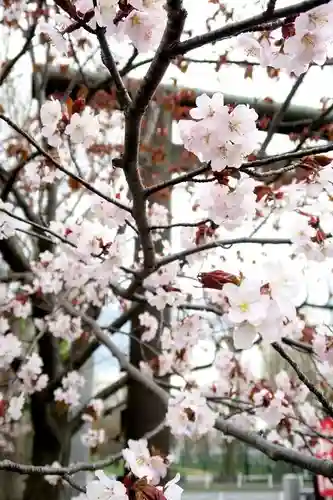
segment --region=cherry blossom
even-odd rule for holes
[[[141,53],[145,53],[157,46],[159,42],[165,26],[166,18],[166,14],[164,10],[156,9],[152,9],[148,11],[133,10],[119,26],[117,33],[118,36],[128,37],[132,41],[134,45]]]
[[[279,69],[283,69],[298,76],[308,70],[310,64],[315,63],[322,66],[326,60],[328,52],[328,47],[332,40],[332,35],[329,28],[332,17],[332,2],[328,2],[327,4],[316,7],[298,15],[295,20],[294,25],[294,32],[287,36],[282,47],[273,42],[279,39],[279,30],[274,30],[269,37],[260,37],[259,41],[255,36],[243,34],[238,37],[238,46],[243,49],[245,53],[252,57],[258,58],[263,67],[271,66]]]
[[[54,396],[55,400],[63,403],[70,407],[75,407],[79,405],[80,401],[80,395],[79,390],[84,386],[85,382],[84,377],[75,371],[71,371],[62,380],[62,388],[57,388],[54,392]]]
[[[59,78],[78,66],[82,77],[106,66],[116,87],[100,92],[79,85],[75,77],[69,87],[44,101],[39,94],[31,107],[22,110],[23,126],[13,125],[14,133],[3,138],[0,153],[3,172],[0,208],[0,232],[4,274],[0,289],[0,366],[9,380],[0,396],[0,452],[15,451],[13,444],[35,399],[55,408],[55,417],[65,412],[82,426],[81,443],[93,453],[108,439],[102,419],[108,412],[100,393],[81,401],[85,379],[80,370],[81,358],[104,342],[131,379],[136,378],[167,402],[166,423],[175,439],[200,439],[228,419],[231,437],[235,428],[264,433],[268,448],[271,441],[304,454],[313,441],[312,434],[324,412],[313,400],[313,389],[306,379],[284,369],[272,376],[253,373],[251,363],[257,356],[265,366],[273,343],[303,350],[316,369],[310,382],[325,392],[333,380],[332,327],[321,320],[313,326],[310,313],[303,306],[308,274],[323,281],[331,274],[333,251],[332,223],[333,163],[328,156],[298,149],[290,165],[280,167],[286,172],[272,180],[266,169],[275,168],[276,158],[264,158],[261,131],[271,122],[246,104],[226,105],[222,89],[212,94],[182,91],[161,96],[158,83],[169,76],[168,61],[178,72],[188,69],[187,48],[191,43],[179,32],[180,43],[170,40],[169,26],[180,23],[182,14],[163,0],[98,0],[72,0],[38,12],[43,22],[38,23],[36,34],[44,33],[60,54],[39,47],[34,70],[39,75],[39,56],[60,64]],[[332,47],[333,1],[279,22],[237,37],[235,46],[266,69],[270,77],[283,71],[296,76],[325,63]],[[160,455],[145,439],[129,440],[121,454],[130,473],[120,482],[98,470],[78,500],[126,500],[136,488],[148,488],[169,500],[181,500],[179,474],[163,487],[159,485],[167,475],[170,458]],[[112,335],[131,319],[135,310],[137,341],[153,354],[138,360],[139,373],[113,343]],[[168,127],[151,119],[156,106],[181,119],[178,126],[185,151],[179,163],[167,164]],[[153,51],[155,56],[141,87],[132,89],[127,70],[143,64],[142,54]],[[20,6],[9,6],[6,19],[18,30],[32,16]],[[211,355],[212,378],[206,383],[194,375],[200,366],[202,352]],[[46,339],[56,350],[57,365],[54,376],[41,346]],[[326,123],[307,140],[308,128],[299,133],[301,141],[331,137],[331,125]],[[182,196],[182,213],[173,214],[169,203],[169,185]],[[125,40],[135,50],[128,64],[119,57],[117,43]],[[147,107],[147,125],[154,125],[158,147],[155,155],[155,142],[140,123]],[[102,326],[99,315],[110,309],[119,311],[116,321]],[[183,160],[206,163],[200,170],[184,174]],[[160,377],[176,377],[178,385],[166,392]],[[44,479],[56,487],[67,478],[47,473]],[[11,125],[5,106],[1,104],[1,119]],[[124,85],[132,96],[129,100],[118,78],[125,74]],[[228,64],[228,48],[216,65]],[[99,43],[102,54],[89,57]],[[38,38],[30,46],[34,57]],[[195,100],[195,108],[187,109],[187,102]],[[259,163],[247,164],[258,156]]]
[[[34,353],[29,356],[25,362],[21,367],[18,373],[18,377],[22,380],[24,386],[24,390],[28,393],[38,392],[42,390],[46,387],[48,382],[48,378],[47,374],[42,374],[43,365],[43,361],[37,353]]]
[[[180,500],[182,496],[183,491],[185,491],[176,483],[178,483],[180,479],[180,475],[176,473],[176,476],[168,482],[166,484],[163,489],[163,493],[166,499],[169,500]]]
[[[167,422],[171,429],[171,431],[176,437],[187,436],[193,438],[199,438],[213,428],[216,417],[214,413],[209,407],[205,399],[200,393],[200,391],[194,390],[193,391],[181,392],[175,397],[170,398],[169,402],[168,411],[166,417]]]
[[[254,216],[256,208],[256,198],[254,192],[255,181],[251,178],[243,177],[237,183],[235,188],[233,188],[216,183],[212,184],[204,184],[198,188],[197,195],[200,206],[206,216],[213,220],[217,224],[224,224],[225,228],[231,230],[243,224],[245,219],[250,219]]]
[[[74,143],[82,143],[85,147],[89,147],[94,141],[97,137],[99,132],[99,123],[97,117],[92,114],[91,112],[86,109],[82,114],[74,113],[71,118],[70,122],[65,129],[65,133],[69,135],[71,139]]]
[[[146,439],[142,439],[137,441],[131,440],[128,441],[128,448],[123,449],[122,452],[123,457],[134,476],[138,478],[146,478],[152,484],[156,485],[166,476],[168,464],[160,455],[151,455],[148,449],[148,444]]]
[[[144,332],[141,337],[142,341],[147,342],[151,341],[155,336],[157,332],[158,324],[158,322],[156,318],[148,313],[149,312],[145,312],[139,315],[139,319],[141,324],[144,328]]]
[[[48,142],[51,146],[57,147],[60,142],[60,138],[58,133],[57,135],[57,127],[58,123],[62,116],[61,103],[57,100],[49,100],[44,103],[41,107],[40,115],[41,121],[43,125],[42,131],[42,135],[47,138]]]
[[[86,488],[86,495],[89,500],[111,500],[109,499],[118,500],[127,500],[127,495],[125,486],[119,481],[110,478],[101,470],[95,472],[96,479],[88,482]]]
[[[0,368],[7,368],[12,362],[15,358],[19,357],[22,351],[22,346],[20,341],[13,333],[8,333],[4,335],[0,335]]]
[[[12,396],[9,402],[8,408],[6,414],[6,416],[8,420],[17,421],[22,417],[22,413],[25,402],[25,397],[23,391],[20,395],[16,396]]]
[[[324,37],[319,33],[297,31],[295,36],[291,37],[285,41],[284,49],[291,59],[290,65],[292,65],[293,71],[296,75],[298,75],[304,72],[304,68],[307,68],[311,62],[321,65],[325,63],[327,55],[327,50],[325,37]],[[292,57],[291,54],[297,54],[297,57]]]
[[[310,31],[308,32],[319,30],[319,32],[323,34],[326,32],[327,36],[331,36],[329,28],[330,23],[333,17],[332,3],[328,2],[327,4],[316,7],[304,13],[302,13],[296,18],[295,22],[295,26],[296,32],[303,31],[303,32]]]
[[[258,116],[254,110],[244,105],[239,105],[230,110],[224,103],[224,98],[222,93],[215,93],[211,98],[205,94],[196,99],[197,108],[191,109],[191,116],[198,121],[189,124],[185,122],[180,124],[180,132],[186,148],[195,154],[204,161],[211,161],[212,169],[219,172],[223,170],[227,167],[239,168],[246,157],[255,149],[257,142],[257,137],[256,121]]]
[[[104,443],[105,439],[105,430],[103,429],[88,429],[85,433],[81,435],[81,441],[83,445],[89,448],[93,449],[97,448],[97,446]]]
[[[201,120],[203,119],[216,117],[220,113],[221,109],[225,109],[224,106],[224,97],[222,93],[217,92],[210,97],[206,94],[199,95],[196,99],[196,108],[190,109],[190,115],[193,119],[197,120]]]
[[[231,323],[240,324],[246,321],[254,325],[258,325],[265,317],[270,301],[269,297],[265,294],[261,294],[261,284],[252,279],[244,279],[238,287],[232,284],[226,284],[224,287],[224,292],[230,307],[228,311],[228,318]]]

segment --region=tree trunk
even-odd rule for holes
[[[142,142],[152,154],[142,160],[142,167],[141,171],[143,184],[147,186],[170,178],[168,162],[172,137],[172,115],[161,107],[155,107],[153,102],[145,118],[146,127]],[[130,379],[128,385],[127,408],[125,412],[125,433],[126,439],[139,439],[146,433],[153,430],[164,420],[166,412],[165,406],[157,396],[137,381]],[[159,348],[159,342],[158,337],[146,347],[140,344],[140,324],[138,316],[132,319],[132,331],[130,341],[130,362],[139,368],[142,361],[148,361],[156,356],[156,352]],[[149,444],[164,455],[168,455],[170,447],[170,430],[165,428],[149,440]],[[154,202],[166,206],[170,210],[170,197],[162,191],[148,200],[150,204]],[[163,325],[169,324],[169,312],[166,308],[163,314]],[[158,241],[155,245],[155,253],[157,254],[162,251],[162,245]],[[161,236],[165,240],[170,239],[170,230],[165,230]],[[160,319],[160,313],[150,308],[149,313]],[[157,130],[163,130],[168,133],[159,134]],[[163,381],[169,383],[169,377],[165,377]]]
[[[63,466],[67,463],[70,451],[70,440],[67,423],[67,415],[60,415],[55,412],[55,404],[47,402],[41,393],[32,395],[31,402],[31,418],[34,431],[32,450],[32,459],[31,461],[33,465],[49,465],[58,460]],[[64,487],[59,483],[55,486],[48,483],[42,475],[28,475],[23,500],[61,500]]]
[[[135,380],[130,379],[128,385],[128,393],[126,415],[126,439],[140,439],[146,433],[152,430],[156,427],[164,420],[166,411],[164,403],[154,394],[144,386]],[[142,347],[137,340],[131,338],[130,349],[130,361],[134,366],[139,367],[141,362],[146,355],[149,360],[153,354],[146,348]],[[149,444],[164,454],[168,455],[170,446],[170,433],[168,428],[165,428],[149,440]],[[133,318],[132,325],[133,332],[137,331],[140,324],[137,318]]]
[[[32,454],[31,461],[32,465],[50,465],[54,462],[57,461],[63,465],[67,465],[70,454],[70,436],[66,410],[60,413],[59,409],[53,399],[53,392],[45,390],[31,396],[30,410],[31,414],[31,422],[33,431]],[[61,364],[57,341],[50,332],[45,332],[38,342],[39,352],[44,364],[44,369],[50,381],[55,380],[60,370]],[[63,487],[61,485],[53,486],[46,481],[43,476],[37,475],[30,475],[27,479],[23,500],[60,500]],[[35,307],[33,311],[33,317],[43,317],[44,312]]]

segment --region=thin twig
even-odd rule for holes
[[[329,415],[333,417],[333,407],[330,403],[322,393],[308,378],[302,371],[298,366],[296,362],[292,359],[278,342],[273,342],[272,346],[280,355],[283,359],[287,361],[290,366],[294,369],[300,380],[304,383],[311,393],[315,395],[318,400]]]
[[[117,91],[117,95],[118,99],[121,109],[125,111],[131,105],[132,101],[130,96],[127,90],[121,77],[112,54],[105,35],[105,27],[96,26],[96,33],[99,43],[101,50],[101,55],[102,61],[105,66],[108,70],[115,84]]]

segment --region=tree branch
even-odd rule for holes
[[[10,460],[6,460],[0,461],[0,470],[4,470],[20,474],[26,474],[30,475],[34,474],[43,475],[57,475],[59,476],[72,475],[78,472],[85,471],[95,471],[108,466],[118,460],[122,458],[122,452],[119,452],[104,459],[91,463],[81,462],[65,467],[40,466],[36,466],[17,463]],[[165,423],[163,422],[156,427],[156,428],[141,437],[144,438],[149,439],[159,432],[165,427]]]
[[[258,153],[257,156],[259,158],[264,156],[267,148],[271,141],[279,125],[283,119],[284,115],[297,91],[303,82],[308,72],[305,72],[297,78],[292,87],[287,97],[282,104],[275,113],[267,131],[267,133]],[[275,0],[272,1],[269,2],[273,5],[273,10],[274,10]]]
[[[105,66],[108,70],[115,84],[117,90],[117,94],[118,100],[122,110],[126,111],[132,102],[131,98],[127,90],[121,77],[112,54],[105,35],[105,27],[96,26],[96,33],[99,43],[101,50],[101,55],[102,61]]]
[[[150,272],[154,269],[155,259],[155,251],[153,241],[150,232],[147,218],[143,185],[138,171],[139,149],[141,122],[148,105],[169,65],[171,60],[171,56],[166,54],[166,50],[170,43],[178,41],[181,35],[186,15],[186,11],[182,7],[182,0],[168,0],[167,5],[168,21],[160,45],[144,79],[131,105],[125,115],[125,138],[124,153],[122,161],[125,176],[132,196],[133,204],[132,214],[136,222],[139,234],[143,252],[144,264],[144,269]]]
[[[113,204],[119,208],[131,213],[131,209],[127,207],[118,201],[107,196],[91,185],[86,181],[80,177],[71,172],[63,166],[57,161],[46,151],[27,133],[23,130],[17,125],[9,118],[1,113],[0,114],[0,120],[3,120],[5,122],[19,134],[23,136],[27,141],[37,149],[37,151],[50,161],[52,164],[62,172],[79,183],[91,192],[97,195],[103,199]]]
[[[273,342],[272,346],[279,354],[283,359],[287,361],[297,374],[299,379],[304,383],[311,393],[315,395],[315,396],[329,415],[333,417],[333,407],[326,398],[323,394],[308,378],[302,371],[298,366],[296,362],[290,357],[280,344]]]
[[[37,26],[39,19],[38,15],[36,18],[32,26],[29,27],[25,36],[25,42],[23,46],[19,52],[10,60],[4,65],[0,75],[0,86],[2,85],[14,67],[17,62],[21,59],[28,50],[35,35]],[[36,7],[36,11],[42,9],[45,0],[39,0],[39,1]]]
[[[168,18],[167,25],[158,49],[148,70],[133,102],[132,109],[135,115],[142,116],[146,109],[165,73],[173,57],[168,50],[169,46],[178,42],[182,33],[187,13],[182,4],[182,0],[167,0],[167,6]]]
[[[333,150],[333,142],[331,142],[326,145],[305,149],[298,151],[287,152],[244,163],[240,168],[241,171],[250,175],[256,174],[250,168],[265,166],[279,161],[299,159],[306,156],[314,155],[328,152]],[[146,198],[163,189],[177,185],[190,180],[197,176],[205,173],[210,170],[210,162],[197,168],[187,173],[178,176],[178,177],[168,180],[145,189],[144,193]]]
[[[127,384],[128,378],[127,374],[123,374],[118,380],[104,388],[96,394],[89,399],[100,399],[104,400],[112,395],[122,388]],[[70,424],[71,426],[71,431],[73,435],[79,430],[81,426],[84,422],[82,420],[82,416],[86,410],[89,405],[89,400],[77,413],[72,420]]]
[[[219,247],[228,246],[239,244],[255,244],[264,245],[268,244],[279,245],[288,245],[292,244],[291,240],[287,239],[252,238],[234,238],[236,239],[224,240],[220,240],[214,241],[193,247],[176,253],[168,256],[160,260],[156,264],[156,268],[159,268],[177,260],[181,260],[185,258],[190,255]]]
[[[219,41],[250,31],[255,31],[261,24],[288,17],[307,11],[315,7],[328,3],[331,0],[305,0],[297,4],[275,10],[268,15],[267,16],[267,11],[247,19],[223,27],[189,39],[183,42],[181,42],[170,47],[169,51],[173,56],[182,55],[194,49],[202,47],[207,44]]]
[[[228,435],[232,436],[249,445],[261,451],[274,460],[282,460],[299,466],[326,477],[333,477],[333,462],[328,460],[324,460],[309,456],[304,455],[304,454],[270,442],[256,433],[248,431],[224,419],[218,418],[215,423],[215,428]],[[89,325],[99,341],[108,348],[111,353],[117,358],[122,368],[127,371],[129,375],[155,393],[167,406],[169,398],[168,393],[162,388],[151,378],[132,365],[122,351],[114,344],[110,338],[99,326],[93,319],[75,309],[71,304],[67,303],[63,305],[69,313],[81,318]]]

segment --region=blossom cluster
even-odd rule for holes
[[[151,454],[146,438],[137,441],[129,440],[128,445],[122,452],[127,467],[130,472],[122,479],[107,476],[102,470],[96,470],[94,478],[88,481],[86,487],[86,493],[82,493],[76,498],[82,500],[94,500],[98,499],[127,500],[131,497],[131,493],[152,494],[159,498],[169,500],[181,500],[183,489],[177,484],[180,479],[180,475],[178,474],[163,486],[159,486],[161,479],[165,477],[170,463],[169,458],[165,459],[158,455]],[[55,484],[62,479],[58,476],[47,476],[47,480],[53,484]],[[55,468],[58,464],[54,463]]]
[[[162,248],[150,275],[143,267],[142,248],[130,269],[124,265],[130,240],[139,233],[139,224],[131,211],[130,193],[122,169],[111,168],[92,169],[91,178],[96,178],[94,195],[80,193],[63,217],[57,217],[31,236],[39,237],[44,230],[58,240],[33,260],[21,283],[0,284],[0,368],[9,374],[8,392],[0,394],[0,425],[6,432],[21,420],[31,395],[51,387],[57,409],[79,417],[85,425],[80,441],[93,452],[107,439],[101,424],[105,403],[98,398],[82,404],[81,392],[86,380],[78,371],[71,371],[70,356],[76,345],[88,344],[94,337],[85,318],[89,306],[95,306],[100,311],[111,304],[127,312],[132,305],[126,287],[133,275],[135,287],[141,291],[134,300],[151,306],[139,314],[138,341],[145,345],[158,340],[158,348],[140,367],[148,382],[155,383],[156,378],[176,374],[182,379],[180,389],[170,395],[165,422],[175,437],[198,439],[212,431],[219,415],[248,430],[263,427],[268,440],[301,449],[309,445],[311,437],[306,432],[315,428],[319,417],[306,387],[283,370],[269,380],[256,376],[238,353],[260,342],[262,350],[285,337],[307,346],[314,353],[315,377],[325,388],[332,384],[332,343],[329,328],[309,329],[297,312],[308,263],[327,263],[333,257],[332,232],[333,167],[330,159],[310,157],[301,161],[302,173],[288,186],[270,186],[258,180],[259,176],[245,164],[258,148],[257,113],[247,105],[227,106],[221,92],[198,96],[189,120],[179,125],[185,149],[210,166],[210,178],[199,177],[197,186],[188,188],[195,201],[192,212],[197,222],[188,224],[185,240],[185,252],[172,256],[169,242],[163,240],[163,229],[170,223],[169,210],[161,204],[144,201],[142,208],[152,241]],[[262,35],[259,39],[243,34],[238,40],[249,55],[258,57],[263,65],[283,68],[298,75],[307,70],[312,63],[324,64],[332,40],[333,2],[301,14],[282,27],[282,32]],[[128,39],[140,53],[155,49],[166,24],[165,0],[133,0],[126,2],[111,0],[76,0],[73,5],[76,20],[119,40]],[[161,488],[160,483],[166,477],[171,457],[162,457],[148,447],[147,439],[131,440],[121,454],[130,473],[123,482],[110,477],[98,470],[80,500],[110,499],[127,500],[132,490],[140,493],[140,488],[156,488],[168,500],[180,500],[182,490],[177,484],[179,476]],[[50,147],[62,154],[66,135],[79,152],[81,144],[87,149],[97,140],[102,125],[101,119],[90,110],[82,98],[64,103],[52,97],[40,108],[41,132]],[[286,259],[271,259],[259,251],[260,258],[248,268],[245,264],[246,253],[237,255],[236,264],[229,267],[228,250],[222,239],[227,232],[234,234],[247,223],[254,235],[253,221],[265,222],[273,214],[272,231],[277,227],[286,233],[285,243],[290,249]],[[62,173],[44,159],[39,169],[32,164],[17,182],[20,188],[32,191],[31,200],[42,207],[45,200],[34,193],[35,177],[48,184],[62,179]],[[56,388],[44,372],[44,363],[36,344],[47,334],[57,347],[65,368]],[[192,379],[196,350],[203,347],[214,352],[213,368],[216,381],[203,387]],[[55,25],[40,24],[39,31],[48,34],[61,52],[68,53],[66,36],[71,33],[73,18],[56,14]],[[12,238],[18,230],[11,203],[0,201],[0,240]],[[54,306],[29,323],[37,296]],[[212,255],[210,271],[199,247],[214,240],[218,248]],[[59,475],[48,475],[44,478],[55,486],[63,480]],[[165,321],[164,311],[172,308],[171,320]],[[33,331],[30,339],[23,338],[20,329],[28,336],[30,325]],[[36,255],[32,246],[24,250],[29,255]],[[6,441],[0,434],[0,449]],[[74,33],[79,39],[81,28]],[[191,307],[199,312],[189,313]]]
[[[263,35],[258,39],[251,35],[243,34],[238,37],[238,45],[242,48],[248,56],[253,56],[259,59],[262,66],[267,67],[269,66],[278,69],[283,69],[298,76],[307,71],[311,64],[324,65],[328,56],[328,52],[333,39],[332,33],[330,28],[333,18],[333,1],[327,3],[319,6],[297,16],[294,22],[286,23],[281,29],[274,31],[267,36]]]
[[[55,401],[61,402],[70,407],[77,407],[80,402],[80,394],[79,390],[84,386],[85,382],[85,378],[76,371],[70,371],[62,380],[62,388],[57,388],[54,392],[54,397]]]
[[[219,173],[227,167],[238,169],[242,164],[247,156],[253,152],[257,145],[258,138],[256,124],[258,117],[257,113],[251,108],[246,105],[241,104],[231,108],[224,104],[224,96],[220,93],[214,93],[211,98],[206,94],[199,95],[196,100],[196,107],[190,111],[190,115],[196,121],[186,121],[179,124],[181,137],[186,149],[198,156],[201,161],[210,162],[212,170]]]
[[[77,112],[74,107],[75,112],[68,114],[63,113],[60,101],[56,99],[52,99],[45,102],[41,107],[40,117],[43,126],[42,130],[42,134],[47,140],[49,145],[57,149],[61,142],[61,135],[64,133],[69,136],[73,144],[82,144],[87,148],[92,144],[98,135],[99,131],[99,123],[97,117],[87,108],[85,108],[83,103],[79,102]]]
[[[165,0],[131,0],[130,6],[124,5],[116,0],[99,0],[94,4],[92,0],[75,0],[76,15],[83,20],[87,14],[92,14],[92,18],[88,23],[94,30],[97,25],[106,29],[107,36],[113,36],[120,41],[130,41],[140,53],[145,53],[157,47],[162,35],[166,24],[166,12],[164,8]],[[43,22],[39,24],[39,31],[47,35],[60,53],[68,54],[68,45],[65,35],[72,22],[70,18],[59,14],[53,17],[54,23],[49,23]]]
[[[81,441],[83,445],[92,450],[98,449],[98,446],[104,443],[106,435],[104,429],[97,426],[99,420],[102,416],[104,411],[104,404],[103,400],[99,399],[94,399],[89,402],[89,404],[84,412],[83,411],[82,420],[86,423],[86,427],[81,436]]]

